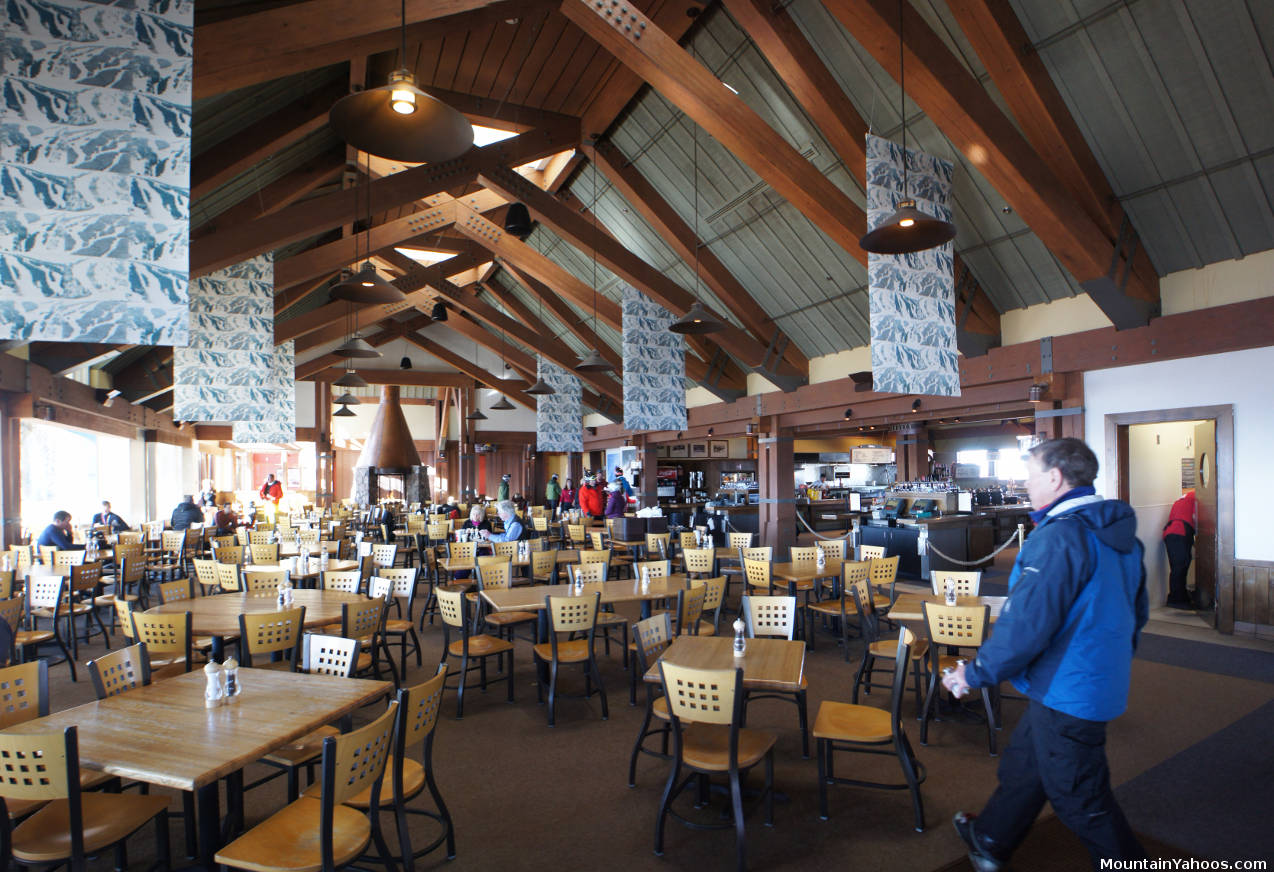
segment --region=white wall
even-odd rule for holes
[[[356,406],[351,406],[350,410],[355,413],[355,417],[333,417],[332,422],[332,438],[341,440],[364,439],[369,434],[372,423],[379,408],[379,402],[363,402]],[[404,404],[401,407],[410,432],[414,440],[427,441],[435,438],[436,430],[436,408],[431,405]]]
[[[1274,470],[1268,447],[1269,433],[1274,431],[1274,388],[1270,377],[1274,370],[1274,346],[1256,349],[1087,372],[1084,379],[1086,440],[1102,462],[1105,457],[1105,415],[1112,414],[1207,405],[1232,405],[1234,409],[1235,559],[1274,560],[1274,536],[1268,535],[1268,485]],[[1097,482],[1098,492],[1115,497],[1118,484],[1110,479],[1103,468]]]
[[[1182,492],[1180,486],[1181,457],[1194,457],[1193,437],[1196,421],[1137,425],[1129,427],[1129,501],[1137,515],[1137,534],[1146,548],[1147,585],[1152,605],[1159,605],[1166,597],[1169,566],[1162,543],[1162,533],[1172,505]],[[1195,566],[1191,563],[1191,576]]]
[[[307,428],[316,426],[315,391],[315,383],[311,381],[297,381],[295,387],[295,424],[298,428],[303,427]]]

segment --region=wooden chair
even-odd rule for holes
[[[571,549],[581,549],[587,547],[589,540],[586,530],[586,524],[567,524],[566,527],[568,544]]]
[[[979,595],[982,572],[976,571],[931,570],[931,580],[932,590],[935,595],[944,595],[947,580],[955,581],[955,589],[957,597],[975,597]]]
[[[324,675],[343,678],[353,678],[360,652],[358,641],[338,636],[310,633],[306,633],[302,638],[302,653],[300,671],[307,674]],[[333,730],[327,735],[334,735],[338,732]]]
[[[24,640],[20,632],[14,642],[20,647],[30,647],[37,650],[39,645],[51,641],[60,648],[70,669],[72,681],[77,681],[75,661],[61,633],[62,619],[69,617],[69,602],[67,596],[68,580],[58,576],[45,576],[33,575],[28,577],[25,589],[25,624],[29,629],[30,634]],[[50,630],[40,630],[38,619],[49,619]]]
[[[292,586],[288,570],[281,568],[274,568],[264,569],[251,566],[245,566],[242,571],[245,591],[249,593],[277,591],[280,585],[291,588]]]
[[[446,674],[450,675],[447,662],[450,655],[461,659],[457,682],[457,719],[463,718],[463,702],[468,673],[474,669],[480,669],[481,687],[485,692],[487,681],[486,658],[494,656],[500,658],[504,670],[508,691],[507,702],[514,702],[513,666],[513,643],[488,635],[472,635],[469,630],[468,603],[460,589],[439,587],[436,592],[444,633],[443,654],[438,668]],[[459,637],[454,641],[450,640],[454,631]],[[470,665],[470,658],[476,658],[478,663]],[[507,654],[507,665],[502,661]]]
[[[742,610],[744,614],[746,634],[749,638],[761,637],[794,638],[798,610],[795,596],[762,596],[748,595],[743,598]],[[794,703],[797,709],[802,742],[802,756],[807,760],[809,756],[809,736],[807,694],[808,682],[803,674],[797,691],[769,691],[762,693],[745,692],[745,706],[754,700],[772,698]]]
[[[102,594],[102,563],[94,561],[66,565],[70,573],[68,587],[72,606],[70,619],[73,625],[75,616],[83,614],[85,619],[84,640],[88,644],[93,636],[100,634],[108,651],[110,647],[109,633],[101,616],[100,608],[113,607],[114,596],[110,594]],[[72,632],[72,655],[78,657],[78,635]],[[92,625],[95,621],[97,625],[97,631],[93,632]]]
[[[636,787],[636,768],[639,754],[646,753],[661,759],[670,759],[668,744],[671,733],[671,722],[668,715],[667,702],[658,691],[657,686],[644,680],[644,675],[670,645],[674,638],[670,616],[667,612],[642,620],[633,625],[634,654],[632,660],[630,692],[630,704],[635,704],[636,687],[637,681],[643,683],[646,691],[646,702],[644,718],[630,756],[628,784],[629,788]],[[661,736],[661,751],[655,751],[645,746],[647,738],[654,735]],[[652,721],[657,719],[659,723],[652,728]]]
[[[53,567],[56,554],[59,550],[57,546],[49,545],[36,545],[38,551],[39,561],[42,565],[49,567]]]
[[[499,557],[506,561],[511,561],[517,558],[518,542],[515,541],[511,542],[491,542],[493,556]]]
[[[33,553],[31,545],[9,545],[9,551],[12,556],[14,561],[13,565],[18,572],[25,574],[30,568],[34,561]]]
[[[250,543],[250,530],[246,527],[237,527],[234,532],[236,541],[240,546],[247,547]]]
[[[892,641],[881,638],[879,626],[880,616],[869,580],[858,577],[848,588],[858,614],[860,627],[865,643],[863,658],[855,678],[851,701],[857,705],[859,688],[863,686],[869,694],[873,687],[883,687],[888,685],[871,682],[876,659],[889,659],[894,655],[895,647]],[[917,639],[908,646],[915,680],[914,691],[918,711],[923,710],[922,681],[922,672],[928,652],[929,642],[924,639]]]
[[[214,553],[217,548],[233,547],[237,545],[237,540],[233,534],[219,536],[213,536],[209,537],[209,550]]]
[[[706,591],[702,607],[702,615],[711,615],[711,620],[701,619],[699,623],[698,635],[705,636],[713,636],[719,633],[720,612],[724,601],[727,582],[726,576],[722,575],[711,578],[688,579],[687,586],[692,589],[701,587]]]
[[[533,625],[538,619],[537,615],[528,611],[514,611],[494,612],[485,608],[485,602],[476,594],[470,593],[466,597],[473,596],[476,603],[476,617],[475,622],[490,627],[498,638],[505,638],[510,642],[514,641],[514,631],[519,625],[524,626]],[[478,592],[486,590],[506,590],[512,587],[513,576],[511,563],[506,560],[499,562],[480,566],[477,573],[478,585]],[[475,625],[475,632],[480,628]]]
[[[917,759],[901,724],[900,709],[907,678],[907,665],[912,659],[910,649],[916,638],[904,627],[900,632],[893,654],[894,664],[889,710],[829,700],[821,703],[815,717],[814,734],[817,746],[820,816],[824,821],[829,818],[827,785],[833,783],[897,790],[909,789],[912,800],[916,832],[923,832],[925,824],[923,806],[919,787],[926,777],[925,769]],[[833,762],[835,752],[852,752],[896,755],[906,781],[901,784],[866,781],[835,776]]]
[[[944,668],[954,668],[962,655],[943,653],[947,648],[977,649],[985,642],[990,623],[989,606],[947,606],[923,601],[922,608],[928,633],[929,681],[921,717],[920,743],[927,746],[928,726],[935,701],[940,693],[939,678]],[[993,709],[994,688],[982,687],[980,691],[986,718],[989,751],[991,756],[997,756],[996,726],[998,721]]]
[[[638,561],[634,563],[634,574],[636,578],[640,579],[645,572],[650,579],[665,578],[671,574],[671,561],[667,559],[650,559],[652,560]]]
[[[374,565],[378,568],[386,568],[393,567],[397,557],[398,545],[390,543],[377,543],[372,545],[372,556]]]
[[[383,593],[379,596],[370,596],[367,600],[342,603],[342,618],[339,630],[339,636],[359,640],[361,651],[355,675],[370,673],[376,680],[381,680],[380,656],[383,651],[395,687],[399,686],[400,678],[384,636],[387,603]]]
[[[579,564],[600,563],[605,565],[608,572],[612,562],[612,552],[608,549],[587,549],[578,551]]]
[[[537,644],[532,648],[540,678],[537,688],[537,698],[543,702],[543,687],[548,686],[548,726],[555,726],[555,712],[559,667],[564,664],[580,663],[585,675],[585,690],[582,698],[590,698],[595,692],[600,694],[603,721],[609,718],[606,692],[596,662],[594,643],[600,600],[600,592],[580,596],[545,597],[545,608],[549,618],[549,642]],[[577,634],[582,634],[584,638],[571,638]],[[596,690],[592,686],[591,681],[596,681]],[[559,638],[563,633],[566,638]]]
[[[0,733],[0,756],[7,764],[0,772],[0,807],[3,811],[7,831],[11,803],[35,802],[44,804],[6,834],[6,853],[24,864],[66,863],[71,870],[86,870],[88,857],[120,844],[152,820],[156,823],[156,851],[160,863],[167,869],[170,858],[168,818],[168,796],[83,792],[77,728],[72,726],[60,732],[28,733]]]
[[[135,641],[146,645],[153,678],[159,679],[190,671],[192,663],[193,641],[190,630],[192,617],[190,612],[155,614],[134,611],[132,615]]]
[[[707,594],[706,586],[695,587],[689,586],[685,589],[678,591],[676,615],[674,626],[675,631],[678,636],[698,634]]]
[[[557,566],[559,550],[543,550],[541,551],[533,551],[531,555],[531,578],[533,583],[558,584],[558,573]]]
[[[671,533],[645,533],[645,555],[647,559],[668,559],[671,548]]]
[[[715,554],[712,548],[690,548],[682,550],[684,572],[690,577],[705,577],[713,575],[715,566]]]
[[[244,590],[240,565],[232,563],[218,563],[214,564],[217,581],[217,587],[221,593],[240,592]]]
[[[858,559],[862,561],[885,558],[886,546],[863,545],[859,545],[859,555]]]
[[[845,559],[845,551],[846,543],[844,539],[825,539],[819,541],[818,545],[824,552],[825,558],[829,560],[841,560]]]
[[[239,649],[241,665],[248,668],[265,668],[295,672],[299,663],[305,611],[304,605],[293,608],[277,610],[270,612],[246,613],[239,615]]]
[[[841,577],[834,582],[833,597],[806,604],[806,609],[814,616],[818,616],[835,622],[838,628],[845,661],[850,662],[848,638],[850,619],[857,621],[859,612],[851,590],[858,581],[869,585],[870,573],[870,563],[866,561],[846,561],[841,564]]]
[[[405,567],[401,568],[384,568],[379,571],[378,576],[390,582],[392,589],[390,593],[389,603],[400,617],[385,619],[385,633],[387,640],[398,639],[400,643],[400,674],[405,675],[409,639],[419,667],[422,663],[420,641],[415,629],[414,618],[414,604],[417,588],[418,571],[416,567]],[[406,614],[404,618],[402,603],[406,600]]]
[[[448,542],[448,558],[454,561],[473,561],[476,556],[476,542],[468,541],[470,542]]]
[[[194,598],[194,579],[179,579],[174,581],[160,583],[158,590],[161,604],[192,599]],[[197,636],[192,639],[192,649],[199,652],[206,657],[210,651],[213,643],[212,636]],[[238,637],[231,635],[225,641],[235,641]]]
[[[606,655],[610,655],[611,630],[618,630],[621,636],[622,666],[628,669],[629,661],[628,653],[630,646],[628,634],[628,619],[612,610],[598,612],[596,627],[602,634]],[[609,563],[598,559],[591,559],[576,565],[568,565],[568,578],[572,583],[597,584],[608,580]],[[581,552],[581,558],[585,554],[595,554],[599,552]]]
[[[251,530],[248,534],[248,545],[271,544],[273,540],[273,531],[267,530]]]
[[[213,559],[219,563],[231,563],[242,566],[245,561],[246,546],[240,545],[222,546],[213,548]]]
[[[741,872],[747,868],[741,781],[742,773],[761,763],[765,763],[765,786],[763,790],[767,826],[773,823],[773,750],[776,739],[772,733],[743,728],[745,698],[740,668],[717,670],[697,669],[660,661],[664,697],[667,701],[674,746],[673,763],[660,804],[655,831],[655,854],[662,857],[664,846],[664,829],[669,814],[697,828],[734,827],[736,836],[736,867]],[[732,823],[710,825],[687,819],[671,808],[673,800],[687,787],[713,774],[725,774],[728,778],[733,816]],[[690,771],[683,780],[682,769]]]
[[[208,595],[216,589],[218,582],[215,560],[195,558],[193,562],[195,579],[198,583],[204,595]]]
[[[341,571],[329,570],[321,573],[320,582],[320,588],[324,590],[332,590],[358,594],[362,592],[362,579],[360,570],[347,570]]]
[[[414,868],[414,861],[425,856],[445,843],[448,859],[454,858],[456,852],[453,820],[434,779],[433,748],[437,722],[441,708],[446,672],[440,669],[434,677],[413,687],[400,689],[397,696],[398,714],[395,724],[392,755],[387,764],[387,775],[390,780],[392,809],[395,816],[400,853],[398,857],[408,869]],[[409,814],[430,818],[441,825],[441,832],[429,844],[413,849],[407,818]],[[370,809],[371,800],[370,789],[366,789],[357,795],[345,800],[345,804],[360,809]],[[411,806],[410,802],[425,790],[429,791],[436,810]],[[419,760],[409,756],[414,748],[421,748]]]
[[[143,531],[122,531],[116,534],[116,547],[122,544],[137,544],[139,545],[143,543]]]
[[[609,550],[610,535],[608,530],[590,530],[588,533],[588,540],[593,550]]]
[[[896,583],[900,556],[872,558],[870,562],[871,568],[871,583],[873,590],[873,598],[878,612],[888,610],[896,600]],[[883,588],[887,588],[887,593],[882,592]]]
[[[249,548],[253,564],[273,565],[277,565],[279,561],[279,547],[277,544],[263,543],[259,544],[254,542]]]
[[[752,547],[753,534],[746,532],[731,532],[727,534],[727,547],[734,550],[746,549]]]
[[[25,633],[30,636],[30,631],[25,631],[21,629],[25,611],[25,603],[23,598],[19,596],[0,600],[0,621],[8,626],[11,644],[8,650],[0,650],[0,658],[7,663],[21,662],[24,645],[18,642],[20,634]],[[51,636],[51,631],[44,631]],[[27,644],[31,644],[28,638]]]
[[[687,549],[696,549],[700,547],[696,538],[694,531],[684,531],[678,534],[678,547],[683,552]]]
[[[392,863],[380,827],[380,787],[392,744],[392,732],[398,709],[396,701],[379,717],[366,726],[341,735],[325,737],[321,752],[321,784],[318,798],[308,794],[293,801],[215,853],[215,862],[229,867],[264,872],[303,869],[331,871],[354,862],[373,841],[383,861]],[[370,800],[367,813],[344,803],[368,789]]]
[[[758,560],[745,557],[743,562],[746,594],[759,594],[767,596],[774,596],[774,591],[772,572],[772,563],[768,560]]]
[[[80,549],[74,550],[55,550],[53,553],[53,561],[52,565],[55,570],[67,570],[73,566],[83,565],[86,561],[87,551]]]
[[[98,701],[151,683],[150,665],[145,646],[141,644],[132,644],[118,649],[88,662],[86,666]]]

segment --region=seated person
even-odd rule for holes
[[[487,533],[491,533],[491,525],[485,516],[485,508],[481,505],[475,505],[471,507],[468,520],[463,524],[462,529],[467,530],[475,530],[482,531]]]
[[[85,545],[73,543],[72,538],[71,513],[59,509],[53,516],[53,521],[43,531],[36,542],[38,546],[53,546],[61,550],[83,550]]]
[[[193,495],[188,494],[174,510],[171,517],[171,529],[176,530],[184,530],[195,524],[202,524],[204,520],[203,511],[195,504]]]
[[[229,502],[225,502],[216,513],[214,517],[214,523],[216,530],[216,535],[221,536],[232,535],[237,527],[240,526],[240,521]]]
[[[112,511],[110,502],[104,500],[101,504],[102,510],[93,516],[91,522],[94,526],[102,525],[107,527],[110,533],[117,533],[121,531],[127,531],[131,529],[127,523],[117,514]]]
[[[508,500],[502,500],[497,505],[497,514],[505,528],[503,533],[493,533],[488,529],[483,537],[493,542],[511,542],[520,540],[523,536],[523,526],[517,517],[514,504]]]
[[[442,514],[449,520],[454,519],[459,517],[459,509],[456,503],[454,496],[448,496],[445,504],[437,507],[437,513]]]

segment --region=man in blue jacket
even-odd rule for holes
[[[957,813],[954,822],[977,872],[1000,871],[1026,835],[1047,800],[1061,820],[1085,842],[1096,870],[1102,859],[1135,860],[1146,856],[1112,794],[1105,750],[1106,724],[1126,710],[1133,654],[1148,613],[1142,545],[1135,537],[1136,517],[1128,503],[1098,497],[1092,485],[1099,467],[1094,453],[1079,439],[1067,438],[1045,442],[1030,451],[1027,485],[1036,526],[1021,550],[1009,580],[1009,594],[993,632],[971,665],[959,667],[942,681],[958,697],[972,688],[993,687],[1007,679],[1031,701],[999,765],[999,786],[980,815]]]

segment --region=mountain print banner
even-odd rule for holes
[[[668,330],[677,317],[630,285],[624,288],[622,304],[622,332],[624,427],[628,430],[686,430],[685,379],[685,342],[683,336]]]
[[[554,394],[537,396],[536,425],[537,450],[543,452],[583,452],[582,390],[579,378],[565,369],[537,355],[537,376],[556,390]]]
[[[4,114],[0,129],[0,338],[182,346],[187,340],[189,189],[193,0],[113,4],[63,0],[7,0],[0,46]]]
[[[953,272],[953,245],[949,242],[939,247],[904,255],[868,254],[870,331],[874,391],[947,396],[960,396]],[[867,189],[868,227],[871,231],[894,212],[903,197],[902,147],[888,140],[867,135]],[[907,193],[922,212],[950,221],[949,197],[953,164],[933,156],[907,149]]]
[[[174,348],[174,419],[208,422],[261,421],[273,418],[269,405],[274,397],[271,368],[274,354],[273,262],[269,253],[194,280],[190,290],[190,325],[189,346]]]
[[[236,421],[232,427],[232,440],[239,444],[272,444],[291,443],[296,441],[295,361],[295,342],[290,340],[274,348],[268,370],[269,377],[265,386],[265,399],[262,406],[267,415],[264,419],[248,421]]]

